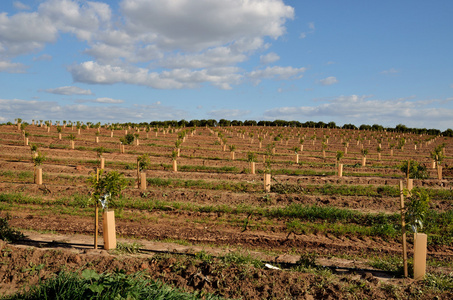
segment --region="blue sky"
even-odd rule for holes
[[[147,122],[155,120],[210,119],[317,121],[391,126],[402,124],[410,127],[447,129],[453,126],[453,2],[448,0],[430,1],[407,0],[383,1],[227,0],[133,0],[111,1],[31,0],[29,1],[0,1],[0,122],[12,121],[16,118],[27,120],[58,120],[114,122]]]

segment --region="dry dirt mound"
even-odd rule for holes
[[[75,249],[69,243],[66,248],[40,249],[35,247],[14,245],[0,242],[1,263],[0,272],[0,293],[10,294],[20,289],[28,287],[53,276],[63,271],[71,271],[80,272],[84,269],[92,269],[99,273],[105,272],[109,273],[121,271],[129,274],[140,271],[150,278],[159,280],[187,291],[195,290],[212,293],[230,298],[255,299],[345,299],[360,298],[385,299],[403,296],[408,296],[416,292],[419,287],[417,283],[410,281],[397,280],[390,283],[382,283],[371,272],[333,276],[327,268],[322,276],[320,271],[312,273],[301,272],[296,269],[276,270],[255,267],[251,264],[230,262],[213,257],[207,254],[201,255],[166,255],[160,254],[148,255],[114,255],[104,250]],[[451,299],[453,293],[445,293],[437,295],[440,299]],[[430,298],[435,295],[430,295],[422,298]]]

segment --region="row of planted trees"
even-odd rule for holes
[[[433,160],[433,169],[435,166],[438,170],[438,178],[442,180],[442,168],[441,163],[445,155],[444,156],[445,151],[444,144],[437,146],[431,153],[431,157]],[[188,130],[183,130],[178,132],[178,138],[175,143],[175,148],[172,153],[173,163],[173,170],[177,172],[176,158],[180,156],[181,145],[184,141]],[[138,141],[139,135],[138,133],[140,129],[136,128],[137,132],[134,134],[125,132],[124,136],[120,138],[120,152],[124,153],[124,145],[131,145],[135,140],[135,145],[139,145]],[[342,165],[340,161],[347,152],[347,147],[344,152],[338,150],[335,157],[337,166],[336,171],[339,176],[342,176]],[[299,151],[303,151],[303,138],[300,141],[300,146],[295,146],[291,149],[295,152],[295,161],[297,165],[299,162]],[[227,144],[227,140],[222,133],[216,132],[210,131],[217,134],[218,139],[223,147],[223,151],[225,151]],[[366,159],[369,151],[365,148],[361,148],[360,152],[362,155],[362,166],[366,166]],[[235,151],[236,147],[233,143],[228,145],[231,153],[230,159],[235,160]],[[267,145],[268,152],[272,152],[274,156],[276,153],[274,142]],[[326,158],[325,149],[328,142],[328,135],[323,142],[322,145],[323,158]],[[74,144],[75,136],[71,133],[68,137],[71,141],[71,148],[74,149]],[[251,138],[253,144],[253,135],[249,134]],[[195,129],[192,129],[191,132],[193,136]],[[241,131],[242,137],[245,135],[243,131]],[[380,144],[378,147],[378,152],[380,152]],[[263,137],[258,137],[261,138],[260,143],[261,144]],[[263,156],[263,163],[265,160],[265,156]],[[58,134],[61,134],[60,130]],[[247,158],[248,162],[249,158]]]
[[[107,244],[107,248],[112,248],[114,237],[109,229],[113,221],[113,229],[114,227],[114,218],[109,217],[107,201],[112,201],[120,194],[125,185],[122,181],[122,175],[114,171],[108,172],[100,171],[96,173],[96,179],[93,175],[89,180],[92,186],[91,201],[96,203],[96,207],[101,206],[104,211],[103,217],[104,223],[104,239]],[[429,202],[429,198],[425,195],[418,193],[411,195],[408,183],[408,191],[402,192],[406,199],[401,206],[402,217],[404,215],[404,220],[416,234],[414,236],[416,252],[415,262],[421,261],[421,263],[414,266],[415,272],[414,276],[418,277],[423,267],[423,256],[426,257],[426,238],[420,235],[418,231],[423,227],[423,218],[426,213],[426,207]],[[264,176],[264,189],[269,192],[271,189],[271,179],[273,158],[275,155],[275,144],[270,143],[266,148],[264,158],[265,167]],[[144,154],[137,157],[137,188],[146,189],[146,170],[150,165],[150,158],[148,154]],[[411,160],[402,163],[401,170],[406,172],[407,177],[419,178],[423,178],[426,169],[423,165]],[[33,163],[37,170],[45,160],[45,155],[40,152],[36,146],[32,144],[31,147]],[[435,161],[437,166],[440,166],[444,156],[443,145],[439,145],[431,152],[431,156]],[[186,132],[179,134],[175,144],[175,148],[171,154],[175,162],[179,156],[179,151],[185,139]],[[255,163],[257,160],[257,154],[250,150],[247,154],[247,161],[250,163],[252,175],[255,173]],[[342,176],[339,168],[341,160],[344,156],[343,151],[337,151],[335,156],[338,167],[338,175]],[[103,158],[102,155],[105,149],[101,147],[97,149],[98,157]],[[366,149],[362,149],[361,154],[366,158],[367,153]],[[300,147],[292,148],[297,156]],[[230,151],[234,152],[235,148],[234,145],[229,145]],[[97,247],[97,233],[95,234],[95,244]],[[104,168],[102,158],[100,170]],[[126,134],[122,139],[127,143]],[[96,209],[96,217],[99,212]],[[406,228],[404,222],[402,228]],[[425,247],[423,251],[423,243]]]

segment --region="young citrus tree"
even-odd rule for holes
[[[342,151],[337,151],[336,155],[336,159],[337,163],[337,165],[344,156],[344,152]]]
[[[407,223],[408,229],[415,233],[416,233],[423,229],[426,216],[428,214],[430,202],[429,196],[426,192],[422,191],[415,191],[411,196],[407,198],[408,202],[406,205],[405,219]]]
[[[428,178],[427,169],[424,165],[420,164],[416,161],[412,160],[405,160],[400,166],[400,170],[406,175],[404,176],[408,178],[419,179],[424,179]],[[408,165],[409,163],[409,167],[408,169]]]
[[[151,162],[149,154],[146,154],[146,153],[142,155],[137,157],[138,166],[140,171],[148,169],[151,165]]]
[[[256,158],[257,160],[255,153],[250,151],[247,154],[247,161],[250,162],[256,162]]]
[[[124,136],[125,137],[120,138],[120,142],[125,145],[129,145],[132,144],[135,138],[133,134],[129,133]]]
[[[90,196],[88,204],[97,203],[95,202],[109,199],[112,205],[116,205],[115,200],[120,197],[122,192],[127,186],[127,180],[123,176],[123,174],[121,174],[116,171],[104,172],[104,170],[99,170],[99,174],[94,174],[86,180],[89,185],[91,198]],[[105,210],[109,206],[106,202],[103,206]]]
[[[431,153],[431,158],[436,161],[436,164],[439,165],[440,165],[443,159],[444,159],[443,150],[444,145],[438,145]]]

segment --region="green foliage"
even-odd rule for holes
[[[98,274],[95,270],[87,269],[82,272],[80,277],[77,273],[62,272],[57,276],[48,280],[37,286],[33,286],[29,291],[20,292],[6,298],[11,300],[20,299],[24,300],[45,299],[71,299],[75,300],[90,299],[108,300],[113,299],[134,299],[138,300],[145,299],[172,299],[185,300],[206,299],[210,300],[219,298],[210,294],[202,295],[197,292],[191,294],[177,290],[160,282],[145,278],[141,273],[136,273],[131,275],[127,275],[123,272]]]
[[[247,161],[250,162],[256,162],[257,158],[255,153],[250,151],[247,154]]]
[[[95,148],[96,153],[97,151],[97,156],[99,157],[103,156],[102,155],[106,150],[105,148],[101,146],[102,147]]]
[[[183,140],[179,139],[175,141],[175,147],[178,149],[181,147],[182,141]]]
[[[178,151],[177,150],[173,150],[171,154],[172,159],[175,160],[177,159],[178,155]]]
[[[312,253],[306,252],[305,254],[304,252],[296,263],[296,264],[299,270],[301,268],[305,269],[310,268],[314,268],[318,267],[317,262],[316,264],[317,255],[318,257],[317,253]]]
[[[448,276],[448,274],[437,274],[427,273],[423,282],[426,286],[440,291],[452,291],[453,289],[453,275],[451,272]]]
[[[129,133],[124,136],[125,137],[120,138],[120,142],[125,145],[129,145],[132,144],[135,138],[133,134]]]
[[[264,265],[262,261],[258,259],[254,258],[249,254],[245,254],[238,252],[230,252],[225,255],[226,256],[222,256],[221,255],[220,260],[227,264],[244,265],[251,265],[255,267],[256,268],[262,268]]]
[[[368,153],[368,149],[361,149],[361,155],[362,153],[363,157],[367,157],[366,156]]]
[[[146,154],[146,153],[138,157],[137,160],[139,167],[140,171],[143,170],[149,169],[151,165],[151,162],[149,154]]]
[[[292,149],[295,153],[296,154],[297,154],[300,148],[298,146],[294,146]]]
[[[416,233],[423,228],[423,223],[428,213],[430,200],[428,194],[421,191],[415,191],[408,199],[409,202],[406,205],[406,209],[405,216],[409,229]]]
[[[40,152],[38,152],[38,154],[36,156],[32,157],[33,162],[35,166],[39,166],[42,165],[43,162],[47,159],[45,155]]]
[[[8,215],[4,218],[0,218],[0,239],[10,242],[14,242],[21,239],[25,238],[24,234],[19,231],[16,230],[11,228],[9,224],[9,220],[12,218]]]
[[[234,145],[229,145],[229,148],[231,152],[234,152],[236,148],[236,146]]]
[[[97,174],[94,174],[86,180],[90,186],[91,192],[90,202],[92,203],[97,201],[102,197],[108,195],[112,205],[115,205],[115,199],[121,196],[121,192],[126,188],[127,184],[127,180],[122,176],[124,175],[115,171],[105,172],[102,170],[99,171],[99,179],[97,178]]]
[[[271,153],[273,153],[273,149],[275,148],[275,143],[269,143],[271,144],[267,144],[266,149],[266,155],[270,156],[274,154]]]
[[[186,131],[185,130],[178,133],[178,138],[182,140],[186,135]]]
[[[340,161],[344,156],[344,152],[342,151],[337,151],[336,156],[336,157],[337,162],[341,162]]]
[[[34,144],[31,144],[30,147],[31,152],[34,153],[38,151],[38,145]]]
[[[209,264],[213,263],[214,259],[214,256],[208,253],[204,250],[200,251],[195,253],[195,258],[202,261],[203,262]]]
[[[440,145],[438,145],[431,153],[431,158],[435,160],[438,163],[436,164],[440,164],[444,158],[443,151],[444,144]]]
[[[130,243],[124,242],[118,242],[117,245],[116,249],[115,249],[112,251],[116,254],[126,254],[124,253],[133,254],[140,253],[140,248],[144,247],[143,246],[142,244],[134,242]]]
[[[295,185],[286,183],[278,182],[276,182],[271,185],[271,192],[277,193],[280,194],[299,193],[303,193],[304,191],[303,187],[299,185]]]
[[[70,140],[74,141],[76,138],[77,137],[73,134],[69,134],[69,136],[67,138]]]
[[[403,261],[401,257],[399,256],[388,256],[386,257],[377,257],[371,260],[369,263],[370,266],[377,269],[388,272],[392,272],[400,274],[405,274],[401,271],[403,271]]]
[[[409,178],[418,179],[424,179],[428,178],[427,167],[421,164],[420,165],[417,161],[409,160],[405,160],[400,166],[400,170],[404,173],[407,178],[408,174],[408,162],[409,164]]]

